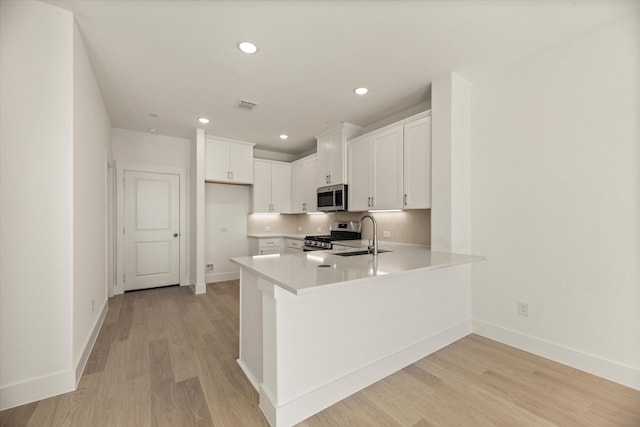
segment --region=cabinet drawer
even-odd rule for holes
[[[302,250],[303,246],[303,241],[294,239],[287,239],[287,247],[291,248],[298,249]]]
[[[281,246],[281,239],[280,239],[274,238],[276,239],[260,239],[259,242],[259,246],[260,248],[269,247],[277,247]]]

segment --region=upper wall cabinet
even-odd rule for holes
[[[348,142],[349,211],[363,211],[375,209],[402,209],[403,199],[403,125],[387,126],[380,130],[369,133]]]
[[[226,141],[207,137],[205,141],[205,181],[239,184],[253,184],[253,143],[235,142]]]
[[[409,122],[404,125],[404,194],[403,201],[404,209],[426,209],[431,208],[431,116],[425,116]]]
[[[288,163],[258,159],[254,160],[255,172],[255,180],[252,191],[253,206],[252,213],[289,213],[291,201],[291,165]]]
[[[317,211],[317,188],[316,181],[317,157],[315,154],[291,163],[292,180],[291,185],[292,190],[291,205],[291,213],[304,213]]]
[[[362,128],[358,126],[348,123],[342,123],[341,125],[326,132],[316,137],[317,141],[317,187],[338,184],[347,183],[346,164],[346,141],[359,135],[362,133]]]
[[[349,196],[349,211],[357,211],[395,209],[423,209],[430,208],[431,194],[431,117],[426,112],[416,115],[350,140],[347,145]]]

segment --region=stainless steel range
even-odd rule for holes
[[[332,249],[333,245],[331,242],[345,240],[361,240],[361,223],[357,222],[332,222],[330,225],[330,235],[307,236],[305,237],[303,249],[305,251],[328,250]]]

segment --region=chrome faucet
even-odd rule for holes
[[[368,214],[363,216],[360,220],[361,223],[365,218],[369,218],[371,221],[373,225],[373,245],[370,245],[368,248],[369,251],[372,251],[373,256],[377,256],[378,254],[378,248],[377,227],[377,223],[374,217]]]

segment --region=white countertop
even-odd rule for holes
[[[252,233],[247,235],[248,237],[259,238],[287,238],[299,240],[303,240],[309,234],[302,234],[282,233]]]
[[[276,254],[247,257],[231,258],[232,262],[250,270],[267,280],[297,295],[321,291],[354,284],[360,281],[435,269],[484,260],[482,256],[467,255],[432,251],[426,246],[384,242],[379,242],[380,248],[389,252],[379,254],[376,261],[372,255],[366,255],[345,257],[334,254],[338,252],[348,252],[356,249],[306,252],[298,254]],[[349,241],[352,247],[357,247],[356,242],[366,245],[366,241]],[[318,267],[323,265],[328,267]]]

